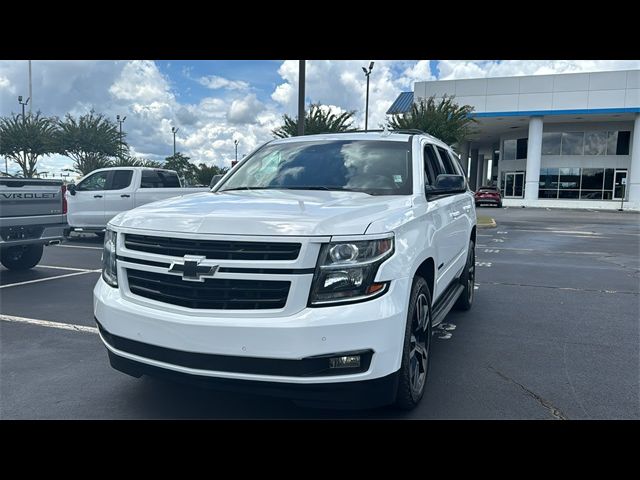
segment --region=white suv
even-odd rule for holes
[[[454,306],[467,311],[474,297],[476,218],[473,193],[469,191],[457,158],[446,144],[424,133],[371,132],[305,136],[271,141],[252,152],[219,181],[211,191],[153,203],[117,215],[107,227],[103,257],[103,274],[94,289],[94,314],[113,367],[136,377],[146,374],[167,376],[230,389],[289,396],[300,403],[334,406],[374,406],[393,403],[408,410],[422,399],[429,369],[432,330]]]

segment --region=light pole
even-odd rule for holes
[[[234,140],[235,150],[235,161],[237,164],[238,158],[238,146],[239,140],[235,139],[237,140]]]
[[[305,111],[305,94],[306,72],[305,74],[306,60],[299,60],[299,84],[298,107],[298,136],[304,135]]]
[[[123,153],[122,126],[122,125],[126,119],[125,115],[121,120],[119,115],[116,116],[117,121],[119,124],[119,130],[120,150],[120,158],[122,158]]]
[[[18,101],[19,103],[22,107],[22,115],[23,125],[25,121],[25,106],[29,103],[30,99],[30,97],[24,102],[22,101],[23,97],[22,96],[18,96]]]
[[[173,139],[173,155],[174,159],[176,155],[176,134],[180,128],[172,127]]]
[[[365,133],[368,129],[368,115],[369,93],[369,88],[370,78],[369,78],[373,67],[375,62],[371,61],[369,66],[368,71],[366,67],[362,67],[362,69],[366,77],[367,82],[366,91],[366,96],[365,117]]]

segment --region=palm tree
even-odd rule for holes
[[[331,107],[318,104],[312,104],[305,115],[304,134],[314,134],[355,131],[352,127],[353,117],[356,111],[349,111],[338,114],[334,113]],[[283,125],[272,131],[275,136],[281,138],[296,136],[298,135],[298,119],[285,114],[283,117]]]
[[[57,137],[57,147],[59,152],[70,157],[74,160],[74,171],[84,175],[96,169],[111,166],[112,163],[110,157],[126,157],[125,152],[129,147],[121,138],[116,124],[108,119],[102,114],[97,114],[92,110],[88,114],[81,116],[77,120],[68,113],[64,120],[58,122],[59,130]]]
[[[17,163],[22,171],[22,177],[31,178],[37,173],[37,162],[39,157],[57,153],[54,138],[57,129],[55,120],[42,116],[39,112],[34,115],[30,114],[23,116],[16,113],[10,117],[0,118],[0,154]]]
[[[474,111],[474,107],[467,105],[461,106],[454,102],[454,96],[444,96],[437,104],[434,96],[413,104],[411,110],[404,114],[392,117],[387,123],[388,127],[393,130],[410,129],[417,129],[425,132],[441,140],[449,145],[456,144],[460,145],[473,131],[472,126],[476,121],[469,115]]]

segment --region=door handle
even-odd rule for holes
[[[122,193],[121,198],[128,198],[131,196],[128,194],[123,194]]]
[[[451,212],[450,215],[455,218],[461,215],[461,212],[459,211],[453,211],[455,212]]]
[[[471,206],[470,205],[467,205],[463,206],[463,209],[466,210],[470,210],[471,208]]]
[[[103,196],[101,195],[94,195],[93,198],[103,198]]]

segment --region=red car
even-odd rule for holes
[[[476,206],[484,204],[488,204],[495,205],[499,208],[503,207],[502,206],[502,200],[500,192],[497,187],[487,186],[481,186],[475,193],[475,202]]]

